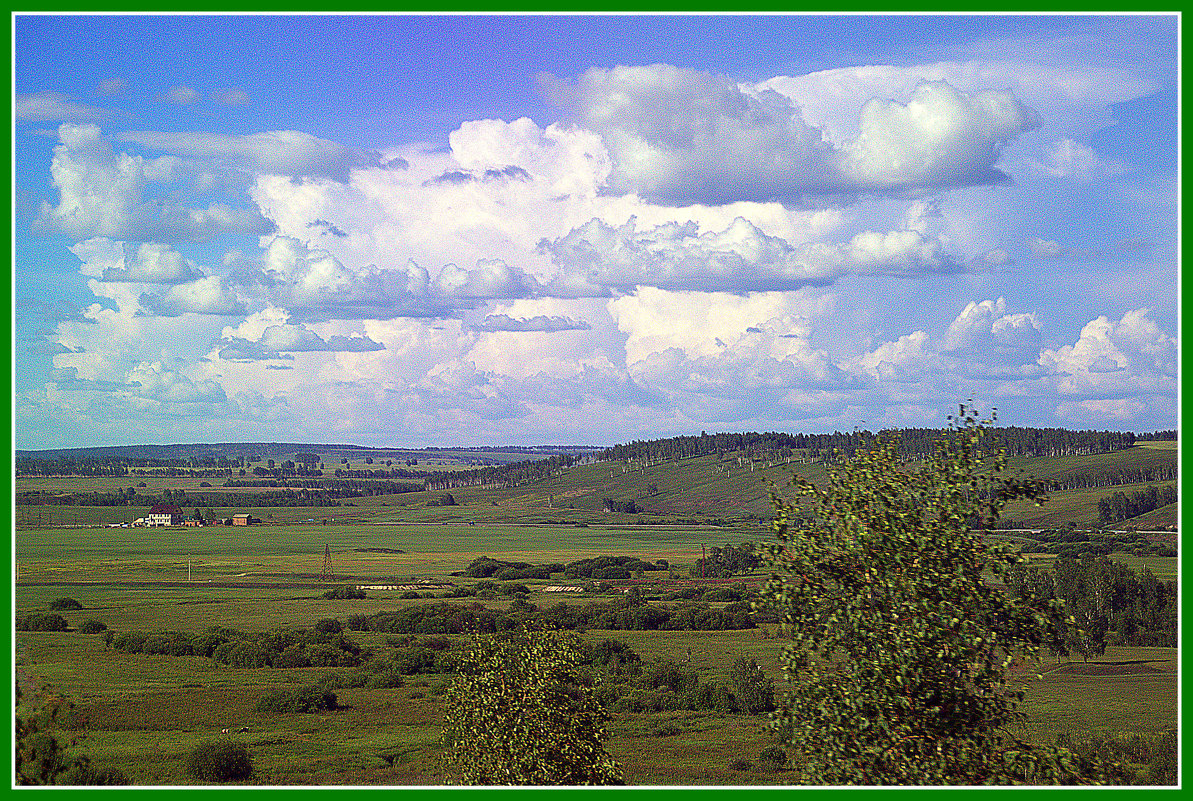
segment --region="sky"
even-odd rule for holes
[[[999,425],[1154,431],[1178,425],[1178,19],[1175,15],[1077,16],[451,16],[142,16],[18,15],[14,22],[14,444],[19,449],[186,442],[274,441],[397,447],[565,444],[606,444],[710,431],[822,432],[944,426],[961,401],[997,411]]]

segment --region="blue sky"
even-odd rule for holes
[[[1177,29],[1175,16],[25,16],[15,18],[16,447],[23,448],[220,440],[346,441],[369,445],[607,443],[705,430],[821,430],[940,424],[961,399],[997,406],[1004,424],[1153,430],[1177,425]]]

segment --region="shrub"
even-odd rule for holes
[[[725,587],[709,590],[703,594],[702,600],[706,602],[736,602],[742,600],[742,594],[733,588]]]
[[[362,599],[366,598],[366,594],[364,590],[354,585],[344,585],[328,591],[323,594],[323,599]]]
[[[199,781],[212,782],[222,782],[243,780],[250,777],[253,769],[250,756],[244,745],[223,740],[201,742],[187,755],[186,768],[191,777]]]
[[[656,736],[665,737],[679,735],[683,729],[673,722],[669,722],[660,726],[655,732]]]
[[[366,686],[372,688],[398,688],[405,685],[405,678],[399,671],[389,668],[370,677],[367,682]]]
[[[715,711],[724,714],[730,714],[738,710],[738,705],[732,693],[723,685],[712,682],[698,685],[687,693],[687,701],[691,708]]]
[[[343,627],[339,620],[335,619],[326,618],[318,620],[314,627],[317,632],[325,634],[337,634],[343,632]]]
[[[53,611],[75,610],[79,610],[83,608],[82,604],[78,600],[64,597],[55,599],[49,603],[49,609]]]
[[[787,761],[787,756],[784,750],[776,746],[771,746],[761,751],[758,756],[758,761],[759,765],[766,769],[773,770],[779,770],[785,766]]]
[[[126,632],[115,637],[113,641],[113,648],[119,651],[129,653],[143,653],[145,642],[149,636],[143,632]]]
[[[738,696],[745,712],[752,715],[771,711],[775,708],[773,681],[765,676],[764,672],[755,660],[738,656],[731,669],[730,677],[738,691]]]
[[[728,767],[732,770],[739,771],[747,771],[753,768],[753,762],[741,758],[732,760],[728,763]]]
[[[290,690],[278,688],[270,690],[260,699],[256,707],[256,712],[280,714],[303,713],[338,709],[338,700],[336,694],[329,689],[322,689],[311,684],[294,690]]]
[[[349,667],[357,663],[354,657],[330,644],[323,643],[311,646],[308,650],[310,665],[325,667]]]
[[[298,668],[310,666],[311,662],[310,656],[305,648],[300,645],[291,645],[274,657],[273,662],[273,666],[277,668]]]
[[[32,613],[16,619],[16,630],[21,631],[67,631],[67,620],[60,615]]]
[[[78,756],[64,773],[57,777],[56,784],[60,785],[81,786],[120,786],[129,784],[124,773],[116,769],[94,767],[87,756]]]
[[[673,692],[682,692],[695,688],[698,683],[698,675],[694,670],[686,669],[672,660],[663,658],[655,660],[649,663],[644,670],[643,681],[644,685],[651,689],[658,689],[665,688]]]
[[[227,663],[233,667],[250,668],[258,668],[263,667],[268,663],[269,653],[255,643],[247,641],[242,641],[232,646],[227,653]]]
[[[368,624],[368,616],[363,614],[355,614],[348,617],[346,623],[346,627],[352,631],[367,631],[369,627]]]
[[[107,625],[101,621],[89,619],[81,624],[79,628],[80,633],[87,634],[96,634],[104,631],[108,629]]]
[[[417,599],[421,597],[417,591],[409,590],[402,593],[399,597],[399,599]]]
[[[237,646],[240,642],[224,641],[215,646],[211,654],[211,658],[217,662],[223,664],[229,664],[229,656],[233,648]],[[118,636],[115,647],[119,650],[125,650],[120,648],[120,639]]]
[[[193,652],[190,639],[187,635],[178,632],[163,632],[147,635],[142,646],[142,653],[149,654],[180,656],[189,655]]]

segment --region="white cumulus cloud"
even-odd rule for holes
[[[719,204],[740,200],[773,201],[801,204],[813,197],[867,192],[901,192],[1003,182],[1008,178],[995,167],[1004,145],[1039,125],[1038,115],[1005,90],[961,91],[944,81],[918,82],[906,102],[873,97],[860,108],[857,137],[836,144],[806,120],[791,99],[768,87],[746,87],[721,76],[663,64],[638,67],[592,68],[570,84],[546,75],[541,81],[551,98],[573,116],[578,124],[602,135],[614,162],[608,183],[614,192],[635,192],[663,204],[682,205],[697,202]]]
[[[243,135],[191,132],[130,131],[119,134],[115,139],[175,155],[209,160],[220,166],[230,167],[256,174],[283,175],[292,177],[321,176],[345,180],[351,167],[379,164],[379,155],[351,149],[337,143],[294,130],[279,130]]]
[[[148,159],[116,152],[97,126],[65,123],[58,128],[59,144],[55,146],[51,166],[52,180],[60,195],[57,207],[43,201],[35,222],[35,227],[47,232],[62,233],[81,240],[97,236],[128,240],[175,240],[204,241],[225,232],[263,233],[267,225],[256,209],[237,209],[221,203],[211,203],[205,208],[190,207],[167,200],[155,200],[148,196],[152,184],[168,185],[178,180],[181,166],[175,158]]]

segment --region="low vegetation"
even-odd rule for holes
[[[971,476],[1005,492],[972,492],[962,468],[940,471],[922,436],[886,451],[864,432],[800,440],[768,435],[677,438],[584,455],[506,454],[512,464],[463,469],[484,456],[461,453],[452,465],[417,465],[424,492],[394,485],[387,468],[346,453],[318,457],[350,477],[337,479],[292,454],[269,452],[279,465],[130,465],[137,478],[96,463],[86,476],[56,477],[49,462],[17,483],[32,505],[18,509],[17,670],[62,684],[42,696],[84,698],[77,720],[47,722],[21,774],[77,783],[189,784],[199,782],[414,785],[450,782],[623,781],[633,784],[930,783],[934,781],[1168,783],[1175,782],[1175,559],[1175,533],[1095,530],[1099,501],[1116,485],[1128,501],[1148,487],[1124,481],[1172,481],[1176,451],[1140,447],[1127,439],[1019,430],[1007,465],[1033,473],[1052,498],[1036,508],[1024,483],[999,484],[1009,471]],[[322,519],[299,507],[242,507],[267,522],[262,527],[92,530],[67,526],[128,521],[148,496],[191,499],[203,472],[214,509],[201,508],[203,518],[231,516],[219,498],[274,489],[300,496],[345,481],[344,509]],[[589,732],[539,732],[516,754],[507,749],[494,774],[468,774],[467,737],[444,730],[455,719],[487,732],[536,696],[545,700],[528,719],[557,707],[592,716]],[[788,533],[810,534],[822,547],[770,565],[766,483],[793,474],[836,500],[825,506],[811,493],[786,505]],[[1028,528],[966,539],[956,526],[982,522],[965,503],[1003,502]],[[454,704],[484,670],[506,677],[504,702],[463,710]],[[188,770],[191,753],[218,744],[237,747],[223,762],[242,769],[201,778]],[[807,626],[800,666],[781,654],[783,617]],[[566,650],[566,681],[536,684],[534,662]],[[50,506],[52,499],[118,491],[123,506]],[[578,758],[545,769],[555,736],[585,743]],[[788,600],[760,589],[773,569],[783,578]],[[788,604],[809,584],[822,593],[808,609]],[[1035,639],[1042,665],[1014,640],[1016,631]],[[974,730],[980,717],[1005,723],[999,736]],[[923,730],[944,746],[935,754],[916,749]],[[1005,618],[1020,624],[1014,631],[974,626]],[[853,762],[840,762],[804,747],[810,741]],[[987,447],[999,431],[979,433],[973,452]],[[1170,522],[1171,507],[1159,507],[1146,519]],[[958,495],[938,492],[951,481],[967,487]],[[330,582],[319,571],[329,554],[334,563]],[[539,636],[552,647],[527,648]]]

